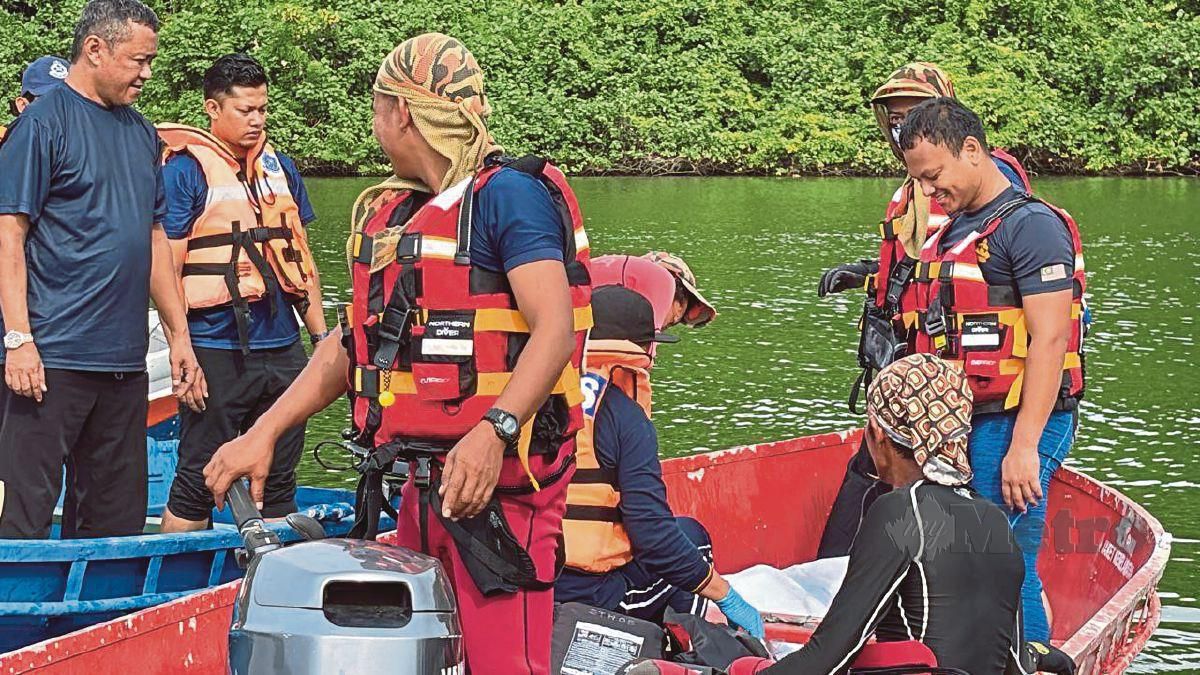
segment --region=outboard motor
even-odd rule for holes
[[[313,540],[316,532],[291,518],[287,522],[311,540],[285,548],[262,520],[241,480],[232,485],[228,498],[250,562],[237,598],[229,640],[230,671],[235,675],[296,675],[375,672],[458,675],[464,672],[461,634],[453,593],[440,563],[434,558],[405,549],[369,541],[346,539]]]

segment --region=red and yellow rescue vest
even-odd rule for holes
[[[305,306],[315,267],[297,205],[291,193],[279,157],[265,138],[241,160],[233,154],[225,143],[208,132],[184,125],[164,124],[158,126],[158,133],[165,143],[164,163],[176,154],[186,153],[199,162],[208,187],[205,208],[192,226],[182,272],[184,291],[189,309],[234,305],[238,309],[239,332],[243,331],[245,303],[266,297],[271,285],[276,284],[294,302]]]
[[[505,275],[485,270],[470,263],[471,214],[475,196],[502,166],[493,164],[435,196],[405,190],[383,189],[369,201],[355,224],[349,247],[353,295],[341,319],[351,362],[349,376],[353,421],[360,444],[372,447],[395,441],[432,452],[446,452],[482,419],[509,381],[530,332]],[[575,348],[545,404],[522,428],[517,451],[526,467],[532,445],[535,452],[554,452],[582,426],[580,379],[585,338],[591,322],[588,244],[576,198],[562,173],[554,166],[525,158],[509,164],[541,179],[558,207],[564,226],[566,268],[574,311]],[[395,247],[380,265],[377,245],[382,246]]]
[[[1027,195],[1023,195],[998,207],[982,229],[972,233],[940,254],[940,242],[948,227],[928,239],[923,248],[914,275],[920,330],[916,331],[916,351],[937,354],[962,366],[974,395],[975,413],[1015,409],[1019,405],[1029,341],[1025,317],[1019,296],[1010,285],[992,286],[986,282],[979,263],[987,258],[987,240],[1014,210],[1027,203],[1040,202],[1056,213],[1070,232],[1074,250],[1073,297],[1070,312],[1072,330],[1064,363],[1059,405],[1069,408],[1083,395],[1084,377],[1082,356],[1083,322],[1083,296],[1086,286],[1081,240],[1076,223],[1066,211]]]
[[[576,472],[568,488],[566,517],[563,522],[567,567],[594,573],[603,573],[622,566],[632,561],[632,548],[619,512],[620,497],[615,470],[606,469],[599,463],[594,442],[594,423],[609,386],[616,386],[638,404],[649,418],[651,414],[650,357],[644,349],[627,340],[594,340],[589,342],[586,355],[586,371],[582,381],[583,396],[583,428],[576,437]]]
[[[899,222],[913,206],[914,191],[920,189],[915,180],[909,176],[896,192],[891,201],[880,227],[881,241],[879,256],[879,269],[873,281],[876,307],[888,310],[895,315],[897,335],[907,335],[910,354],[915,346],[914,338],[916,299],[914,284],[910,283],[911,271],[916,261],[909,257],[896,232]],[[948,221],[948,217],[936,201],[928,200],[928,207],[926,240],[934,236]],[[994,158],[1005,163],[1019,176],[1026,192],[1033,192],[1027,174],[1017,159],[1003,150],[994,147],[991,153]],[[906,283],[888,285],[898,266],[908,269],[908,273],[901,273]],[[889,289],[893,297],[888,297]]]

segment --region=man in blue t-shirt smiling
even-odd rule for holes
[[[974,395],[974,414],[969,445],[974,489],[1007,510],[1016,540],[1024,552],[1026,568],[1022,593],[1025,639],[1046,643],[1051,633],[1036,564],[1046,518],[1046,500],[1051,478],[1069,453],[1076,427],[1078,401],[1082,395],[1082,250],[1076,225],[1066,213],[1017,190],[991,160],[984,127],[976,114],[953,99],[932,99],[912,109],[901,128],[899,143],[909,172],[924,193],[951,215],[951,221],[921,251],[921,265],[938,264],[938,272],[917,270],[916,282],[928,290],[917,345],[919,351],[935,351],[962,364]]]
[[[313,344],[326,336],[318,275],[306,242],[305,226],[316,219],[299,172],[290,158],[275,151],[265,138],[268,78],[262,66],[250,56],[233,54],[220,57],[204,74],[205,111],[211,120],[209,132],[169,124],[159,128],[169,147],[163,173],[167,202],[166,227],[189,306],[188,321],[198,358],[206,374],[209,397],[187,396],[182,399],[179,464],[163,519],[162,532],[188,531],[207,527],[214,502],[201,473],[215,449],[248,429],[294,380],[307,362],[293,306],[300,312]],[[284,433],[277,444],[262,509],[267,517],[282,517],[295,510],[295,470],[303,450],[305,426],[301,423]],[[234,252],[235,231],[249,236],[239,251]],[[288,276],[299,272],[301,286],[288,291]]]
[[[5,387],[0,387],[0,538],[44,538],[49,536],[65,464],[67,468],[67,495],[63,519],[63,536],[91,537],[136,534],[143,530],[147,490],[145,427],[147,412],[147,309],[152,296],[166,328],[176,396],[204,386],[190,343],[184,310],[172,272],[170,249],[160,224],[165,210],[158,160],[159,146],[153,127],[131,107],[151,74],[150,65],[157,52],[158,17],[138,0],[94,0],[86,6],[77,25],[66,84],[52,88],[21,112],[0,149],[0,310],[3,314]]]

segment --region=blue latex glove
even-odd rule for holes
[[[761,640],[765,639],[765,631],[764,624],[758,610],[749,604],[736,590],[731,587],[726,597],[715,602],[718,607],[732,625],[743,628],[754,637]]]

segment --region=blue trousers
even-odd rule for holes
[[[1036,507],[1028,508],[1025,513],[1010,510],[1004,505],[1002,489],[1002,463],[1012,440],[1017,414],[1013,412],[978,415],[973,418],[973,430],[969,439],[970,460],[974,474],[972,487],[982,495],[1002,508],[1008,514],[1015,538],[1023,553],[1025,566],[1025,575],[1021,593],[1024,634],[1024,640],[1049,642],[1050,629],[1042,598],[1043,586],[1037,571],[1037,558],[1045,527],[1049,482],[1068,454],[1075,434],[1077,419],[1075,411],[1057,411],[1050,415],[1039,442],[1040,473],[1039,478],[1043,496]]]

